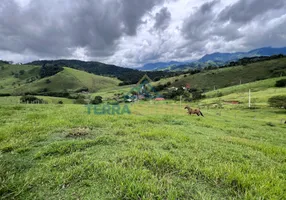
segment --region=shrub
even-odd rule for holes
[[[24,75],[25,74],[25,70],[20,70],[19,73],[20,75]]]
[[[38,98],[34,96],[28,95],[24,95],[26,96],[23,96],[20,98],[20,102],[23,103],[32,103],[33,105],[33,103],[37,104],[35,103],[43,104],[44,102],[43,100]]]
[[[196,92],[192,92],[192,98],[193,100],[197,100],[205,98],[205,95],[203,95],[203,92],[199,91],[194,91]]]
[[[84,98],[80,97],[82,98],[75,99],[74,102],[76,104],[87,104]]]
[[[12,96],[10,95],[12,94],[4,93],[0,93],[0,97]]]
[[[77,93],[85,92],[89,92],[89,89],[85,87],[81,88],[75,91]]]
[[[96,96],[93,100],[92,99],[90,103],[93,104],[99,104],[103,102],[102,99],[102,97],[100,96]]]
[[[47,83],[45,84],[50,84],[51,82],[50,78],[49,80],[48,78],[45,82]]]
[[[278,80],[275,85],[275,87],[286,87],[286,79],[280,79],[282,80]]]
[[[273,96],[275,97],[271,97],[268,101],[268,103],[269,103],[271,107],[282,108],[286,109],[286,96]]]
[[[61,101],[58,101],[58,104],[63,104],[63,101],[59,100]]]

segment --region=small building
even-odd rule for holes
[[[156,100],[154,101],[164,101],[166,99],[159,97],[154,99]]]

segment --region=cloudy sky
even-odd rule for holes
[[[181,61],[197,59],[207,53],[222,52],[247,51],[256,48],[267,46],[277,47],[286,46],[286,0],[280,0],[0,0],[0,59],[18,62],[26,62],[39,59],[47,59],[70,58],[86,60],[93,60],[128,67],[138,66],[151,62],[176,60]]]

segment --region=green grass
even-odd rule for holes
[[[16,88],[26,84],[26,79],[33,77],[39,76],[40,67],[39,66],[27,65],[10,65],[4,64],[6,65],[0,65],[0,93],[12,93],[15,89]],[[17,73],[19,74],[20,70],[24,70],[25,71],[23,75],[21,75],[17,78],[12,75],[12,73]]]
[[[201,109],[206,118],[194,116],[187,116],[185,110],[177,104],[172,103],[154,103],[146,102],[130,105],[131,115],[116,116],[102,115],[88,115],[85,107],[80,105],[0,105],[0,199],[73,199],[284,199],[286,190],[286,149],[285,124],[281,124],[281,120],[286,118],[286,113],[282,110],[266,108],[257,110],[241,109]]]
[[[252,92],[256,92],[265,90],[270,88],[281,89],[279,88],[275,88],[275,84],[278,80],[285,79],[285,77],[280,77],[278,78],[272,78],[264,80],[258,81],[253,82],[239,85],[225,88],[214,90],[216,91],[211,91],[206,93],[207,97],[216,97],[218,93],[221,93],[223,95],[227,95],[235,93],[247,92],[250,88]]]
[[[71,99],[57,97],[41,96],[35,96],[37,97],[41,99],[42,99],[49,104],[58,104],[59,101],[61,101],[65,104],[73,104],[73,100]],[[0,105],[9,105],[20,104],[20,100],[21,96],[10,96],[8,97],[0,97]]]

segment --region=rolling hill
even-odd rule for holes
[[[268,106],[268,99],[274,96],[282,95],[286,95],[286,87],[275,87],[276,80],[277,81],[283,79],[285,79],[285,77],[281,77],[277,78],[272,78],[264,80],[252,82],[250,83],[238,85],[220,89],[213,91],[207,92],[206,95],[207,99],[201,101],[202,104],[220,103],[226,101],[237,101],[239,102],[241,106],[247,107],[248,106],[249,96],[249,90],[251,90],[251,105],[255,107],[258,106]]]
[[[210,54],[208,54],[204,56],[198,60],[194,61],[178,62],[174,61],[162,63],[161,62],[155,63],[151,63],[147,64],[140,68],[138,69],[149,71],[153,70],[170,71],[181,71],[188,70],[194,68],[202,68],[206,67],[211,66],[217,67],[222,66],[232,61],[236,61],[243,58],[256,57],[267,56],[280,55],[278,54],[286,55],[286,47],[278,48],[266,47],[262,47],[264,48],[255,49],[247,52],[243,52],[223,53],[217,52]]]
[[[40,66],[30,65],[14,65],[2,64],[0,67],[0,93],[6,93],[16,95],[26,93],[61,92],[74,92],[78,90],[87,90],[91,92],[95,92],[99,90],[117,86],[120,82],[118,79],[114,78],[105,77],[92,74],[82,71],[65,67],[64,70],[52,76],[44,78],[40,78],[39,74],[40,70]]]
[[[110,65],[98,62],[91,61],[69,60],[39,60],[41,61],[36,61],[29,63],[26,64],[29,65],[36,65],[41,66],[44,64],[63,66],[88,72],[96,75],[100,75],[110,77],[115,77],[122,81],[123,81],[124,84],[134,84],[138,82],[145,74],[146,72],[141,71],[134,69],[119,67],[114,65]],[[172,72],[160,71],[153,71],[151,72],[147,72],[148,76],[152,79],[167,77],[173,76],[176,74]]]
[[[163,79],[155,84],[164,84],[171,81],[171,87],[174,86],[174,87],[185,86],[188,84],[193,88],[201,89],[205,91],[216,89],[223,88],[235,85],[247,83],[270,78],[277,77],[282,75],[286,76],[286,58],[280,58],[276,59],[258,62],[253,63],[242,66],[243,65],[233,67],[221,68],[213,70],[204,70],[200,73],[192,75],[183,75],[176,77],[171,78]]]

